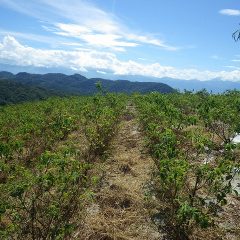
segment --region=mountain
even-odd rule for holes
[[[14,77],[14,74],[10,73],[12,72],[3,71],[1,72],[0,73],[0,78],[3,79],[10,79]]]
[[[45,67],[27,66],[20,66],[3,63],[0,62],[0,72],[4,70],[15,74],[21,72],[35,73],[39,74],[54,73],[62,73],[69,74],[74,74],[76,71],[73,70],[68,68],[58,67]],[[95,74],[94,76],[96,76]]]
[[[132,75],[127,75],[121,76],[123,75],[121,75],[115,76],[116,79],[123,78],[133,81],[146,82],[144,81],[153,82],[159,82],[167,84],[173,88],[177,89],[181,91],[187,90],[192,91],[197,91],[201,90],[205,88],[207,91],[215,93],[221,93],[227,90],[233,90],[235,89],[240,90],[240,81],[239,82],[226,81],[219,79],[215,79],[207,81],[193,80],[186,80],[170,78],[165,77],[165,78],[148,77],[144,76]],[[240,80],[240,76],[239,75],[239,80]]]
[[[145,93],[149,92],[156,91],[163,93],[168,93],[176,91],[166,84],[153,82],[133,82],[125,80],[117,80],[115,81],[106,79],[98,78],[93,78],[89,79],[79,74],[67,75],[60,73],[36,74],[32,74],[24,72],[19,73],[14,75],[10,73],[4,72],[0,72],[0,79],[7,79],[27,86],[31,86],[44,88],[50,90],[62,92],[65,94],[74,94],[89,95],[97,92],[96,83],[100,81],[105,89],[110,92],[117,92],[131,93],[136,92]]]
[[[160,78],[148,76],[136,75],[117,75],[113,74],[113,72],[108,70],[88,69],[88,72],[77,72],[80,74],[85,76],[90,79],[95,77],[99,78],[117,80],[121,79],[125,79],[130,81],[145,82],[149,82],[164,83],[178,90],[183,91],[184,89],[192,91],[192,90],[197,91],[201,90],[204,88],[210,92],[217,93],[221,93],[227,90],[231,90],[236,89],[240,90],[240,75],[239,77],[239,81],[231,82],[233,81],[225,81],[221,79],[215,79],[207,81],[192,80],[188,80],[173,78],[166,77]],[[0,71],[4,69],[6,71],[14,73],[22,72],[35,73],[39,74],[44,75],[48,73],[60,73],[69,75],[73,75],[76,71],[72,69],[62,68],[56,68],[58,67],[52,68],[41,67],[27,66],[17,66],[8,64],[0,63]]]
[[[48,90],[38,87],[33,86],[29,86],[10,80],[6,80],[0,79],[0,105],[13,104],[28,101],[38,100],[42,100],[52,96],[63,96],[63,94],[54,91]],[[7,76],[9,75],[5,75],[5,77]]]

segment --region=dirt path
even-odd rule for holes
[[[143,145],[144,141],[139,129],[139,125],[137,120],[134,106],[128,105],[127,112],[123,117],[120,128],[111,145],[111,154],[104,165],[104,177],[102,181],[102,185],[98,193],[96,202],[87,209],[87,218],[86,222],[87,230],[82,239],[94,239],[117,240],[124,239],[149,240],[162,239],[156,227],[151,220],[146,206],[145,193],[145,185],[150,179],[152,168],[154,165],[153,161],[148,155],[143,153]]]

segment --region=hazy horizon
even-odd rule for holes
[[[88,75],[93,71],[99,76],[132,75],[137,75],[160,78],[165,77],[188,80],[195,79],[204,81],[216,78],[229,81],[240,81],[240,55],[238,51],[240,43],[233,41],[232,34],[238,27],[240,12],[237,1],[214,0],[210,2],[206,0],[200,1],[194,1],[187,0],[179,1],[175,0],[170,2],[154,0],[150,2],[145,1],[109,0],[104,1],[94,0],[71,0],[67,1],[61,0],[32,0],[28,1],[24,0],[20,2],[16,0],[0,0],[1,21],[0,26],[0,70],[9,70],[16,73],[17,69],[25,69],[29,72],[39,71],[62,72],[67,74],[76,73]]]

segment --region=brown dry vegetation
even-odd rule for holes
[[[103,175],[96,197],[96,201],[88,206],[86,210],[86,216],[83,229],[74,235],[78,239],[126,239],[137,239],[141,240],[148,239],[161,239],[161,235],[156,227],[151,220],[145,197],[146,190],[145,188],[147,183],[150,179],[152,170],[154,166],[154,162],[148,155],[144,153],[144,139],[139,130],[139,126],[135,116],[135,108],[129,105],[120,125],[118,133],[113,140],[110,147],[110,155],[102,167]]]

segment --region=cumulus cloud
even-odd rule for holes
[[[223,9],[219,11],[220,14],[232,16],[240,16],[240,10],[234,9]]]
[[[112,72],[113,74],[126,75],[139,75],[156,77],[160,78],[163,77],[167,77],[190,80],[190,79],[207,80],[218,78],[235,81],[239,80],[240,72],[239,70],[227,71],[200,71],[196,69],[179,69],[169,66],[164,66],[159,63],[147,64],[137,62],[132,60],[124,61],[119,60],[115,54],[108,52],[99,51],[88,49],[80,48],[77,50],[47,50],[29,47],[21,44],[13,36],[5,36],[0,44],[0,62],[5,63],[23,66],[50,67],[62,67],[72,69],[76,71],[87,71],[87,69],[97,69],[102,72]]]
[[[20,44],[14,37],[10,36],[5,36],[0,46],[0,57],[1,61],[10,64],[14,64],[22,66],[50,67],[65,67],[73,69],[79,69],[87,67],[97,68],[99,65],[103,68],[108,67],[111,60],[115,59],[115,55],[105,52],[100,52],[92,50],[87,49],[74,51],[58,50],[50,50],[40,49],[34,48]]]

